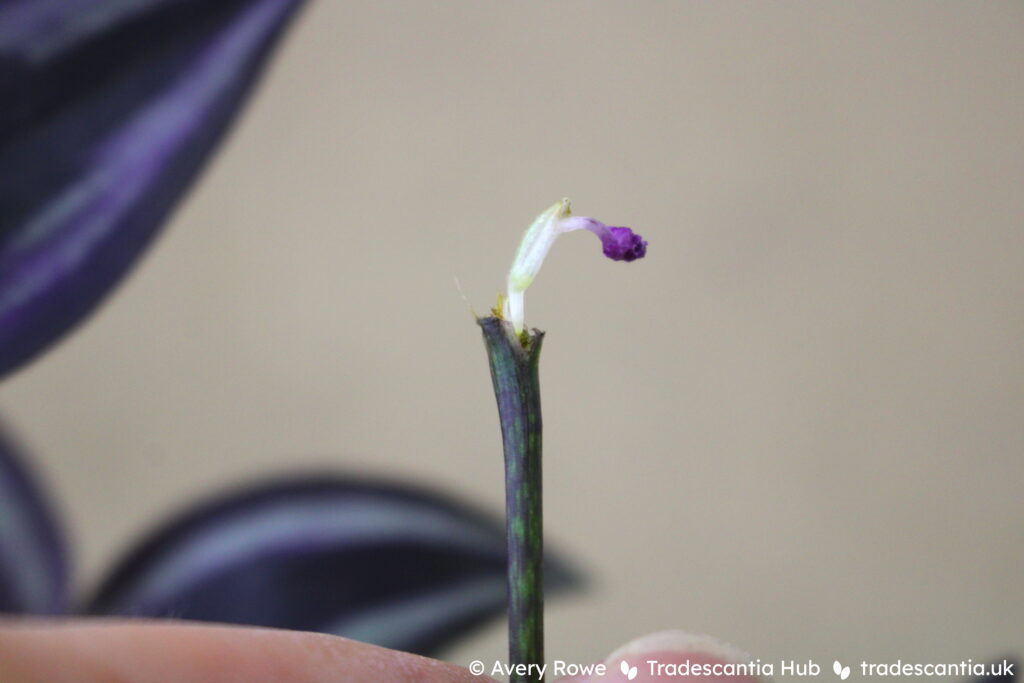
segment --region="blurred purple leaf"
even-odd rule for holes
[[[152,535],[115,570],[88,609],[89,613],[191,619],[325,632],[428,655],[470,628],[505,610],[505,535],[502,523],[434,494],[389,484],[322,477],[267,484],[203,505]],[[572,584],[575,579],[562,565],[549,563],[548,580],[554,590]]]
[[[58,528],[54,515],[42,491],[18,455],[17,450],[8,438],[0,432],[0,613],[29,614],[62,614],[68,609],[69,569],[64,540]]]
[[[0,5],[0,197],[0,376],[26,362],[80,322],[122,277],[160,227],[225,132],[255,80],[276,38],[302,2],[298,0],[8,0]]]

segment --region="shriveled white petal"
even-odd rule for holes
[[[504,314],[507,320],[511,321],[516,332],[522,332],[524,325],[524,315],[523,294],[537,275],[556,238],[563,230],[561,222],[570,215],[570,203],[568,199],[563,198],[537,217],[526,232],[521,242],[509,272]]]

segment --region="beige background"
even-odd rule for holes
[[[594,660],[633,635],[675,625],[735,641],[763,658],[932,661],[1024,653],[1024,502],[1024,355],[1024,192],[1024,3],[983,3],[359,3],[319,0],[301,17],[241,124],[157,245],[121,290],[74,337],[1,387],[0,408],[37,455],[74,528],[83,585],[92,581],[129,539],[185,502],[242,479],[312,464],[392,475],[443,487],[497,511],[503,490],[497,423],[481,341],[452,276],[479,312],[491,305],[522,231],[534,215],[565,194],[580,213],[639,229],[650,241],[649,259],[630,266],[606,262],[588,234],[563,238],[527,297],[528,322],[549,331],[542,367],[546,420],[546,505],[549,540],[593,569],[594,590],[549,607],[549,655],[570,660]],[[497,622],[450,654],[457,662],[501,656],[504,626]]]

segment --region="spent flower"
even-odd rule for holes
[[[601,240],[604,255],[612,260],[629,262],[646,256],[647,242],[628,227],[610,226],[589,217],[571,215],[569,200],[563,198],[538,216],[527,230],[521,242],[509,273],[503,308],[503,316],[512,323],[516,332],[521,333],[524,327],[524,293],[535,278],[556,238],[561,234],[578,230],[589,230]]]

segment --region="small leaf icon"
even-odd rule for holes
[[[630,666],[627,662],[623,660],[620,664],[620,670],[622,674],[626,676],[629,681],[633,680],[638,674],[638,668],[635,666]]]
[[[850,675],[850,666],[844,666],[836,659],[833,664],[833,670],[836,675],[840,677],[841,680],[845,681]]]

